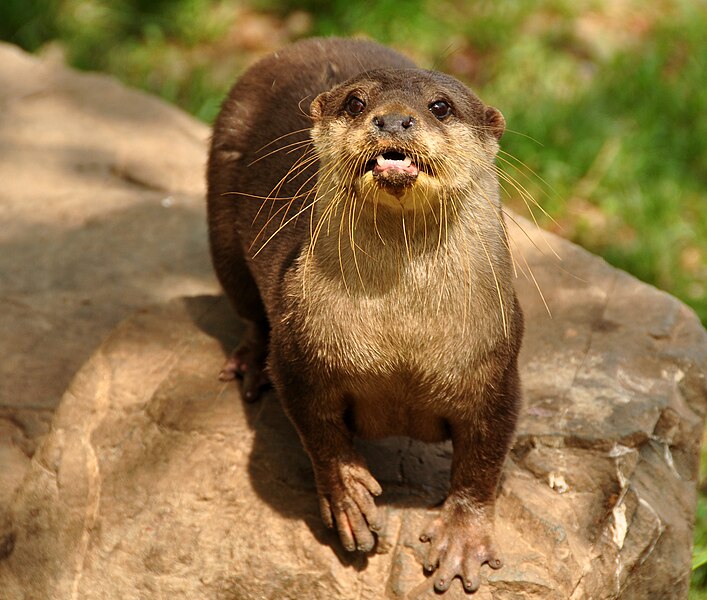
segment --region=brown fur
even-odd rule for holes
[[[252,323],[249,334],[225,369],[225,377],[243,374],[245,394],[252,399],[264,381],[261,367],[267,355],[270,377],[313,462],[324,522],[337,528],[346,549],[371,550],[379,522],[373,499],[381,490],[352,446],[353,434],[369,437],[407,435],[427,441],[452,438],[454,446],[451,491],[441,513],[424,535],[431,543],[426,567],[437,570],[434,587],[443,592],[457,574],[468,591],[478,588],[480,564],[500,565],[493,543],[493,506],[500,473],[514,430],[520,395],[516,361],[524,325],[512,285],[512,267],[500,204],[494,160],[504,126],[503,117],[452,77],[418,69],[402,56],[371,42],[329,39],[299,42],[261,61],[241,78],[226,100],[215,125],[208,170],[208,207],[212,257],[219,279],[241,317]],[[392,169],[379,176],[365,171],[369,160],[387,150],[400,150],[421,167],[415,179]],[[435,118],[428,106],[442,98],[454,109],[449,118]],[[366,103],[362,115],[348,114],[346,104],[352,94]]]

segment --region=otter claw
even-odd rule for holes
[[[377,542],[374,533],[381,529],[382,525],[374,499],[381,491],[380,486],[363,465],[354,463],[340,463],[317,473],[317,483],[319,490],[322,516],[326,525],[337,529],[343,547],[348,551],[370,552]]]
[[[478,590],[480,583],[477,578],[477,580],[471,580],[465,581],[463,582],[463,586],[464,588],[467,593],[472,593]]]
[[[493,527],[491,519],[483,513],[460,510],[451,503],[442,509],[442,513],[436,518],[420,537],[421,541],[430,543],[428,554],[423,564],[425,574],[437,571],[433,579],[436,592],[444,592],[448,590],[454,578],[459,577],[466,593],[476,592],[480,585],[480,568],[485,563],[496,570],[502,566],[502,562],[496,555],[493,540]]]
[[[449,579],[448,579],[441,578],[436,580],[434,586],[437,591],[441,592],[445,592],[449,588],[451,580]]]

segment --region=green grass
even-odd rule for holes
[[[0,3],[0,36],[33,51],[50,41],[61,44],[69,63],[80,68],[110,72],[129,83],[153,92],[208,122],[214,118],[225,90],[252,57],[248,50],[226,42],[258,10],[277,23],[296,10],[312,16],[311,34],[367,35],[405,50],[426,66],[443,69],[464,78],[487,101],[502,109],[509,126],[503,148],[528,167],[522,171],[507,167],[562,227],[558,233],[605,257],[611,263],[683,299],[707,322],[707,214],[704,195],[707,169],[707,121],[702,114],[707,102],[707,46],[699,42],[707,26],[705,2],[668,1],[636,22],[629,9],[617,24],[613,13],[596,27],[593,35],[582,34],[582,25],[612,4],[608,1],[586,4],[560,0],[461,3],[448,0],[409,0],[401,16],[400,3],[386,0],[376,3],[312,0],[253,0],[250,12],[234,0],[17,0]],[[517,193],[510,193],[509,205],[526,211]],[[538,212],[539,221],[549,228],[558,228]]]
[[[467,81],[483,99],[501,109],[509,125],[502,147],[524,167],[503,166],[539,201],[559,225],[536,211],[539,222],[606,258],[611,263],[683,299],[707,324],[707,118],[707,46],[701,41],[707,28],[707,5],[704,0],[667,0],[649,5],[639,0],[537,0],[531,3],[508,0],[469,2],[419,0],[367,2],[350,0],[252,0],[248,6],[236,0],[3,0],[0,4],[0,37],[35,52],[49,43],[61,46],[70,65],[112,73],[127,83],[156,93],[207,122],[215,118],[221,99],[235,77],[268,43],[253,43],[252,26],[260,26],[259,36],[275,45],[304,32],[319,35],[366,35],[400,48],[425,66],[450,72]],[[707,499],[700,497],[695,538],[695,559],[707,556]],[[690,598],[707,598],[707,564],[695,568]],[[287,29],[294,13],[309,15],[304,27]],[[524,213],[523,200],[511,189],[507,203]],[[243,31],[252,31],[248,42]]]
[[[512,128],[543,142],[541,148],[527,137],[507,136],[506,149],[526,162],[557,190],[545,206],[562,224],[567,224],[569,237],[603,256],[611,263],[681,297],[707,321],[707,215],[704,192],[707,182],[707,120],[703,117],[707,99],[707,69],[701,37],[707,26],[705,14],[687,8],[671,21],[661,22],[639,46],[616,54],[606,63],[596,63],[594,76],[585,80],[576,61],[567,53],[554,53],[548,40],[519,42],[527,47],[523,51],[504,57],[496,83],[487,85],[492,96],[511,98],[506,104],[506,116]],[[551,81],[516,83],[516,90],[526,88],[526,94],[510,93],[503,72],[519,73],[527,56],[541,57],[542,64],[553,71]],[[577,209],[596,208],[603,216],[599,232]]]

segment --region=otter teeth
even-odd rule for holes
[[[383,154],[381,154],[376,157],[376,161],[379,166],[384,168],[393,166],[405,168],[409,167],[412,163],[410,156],[405,156],[403,160],[399,160],[389,159],[384,158]]]

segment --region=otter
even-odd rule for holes
[[[424,568],[433,573],[436,591],[446,591],[457,575],[468,593],[479,588],[481,565],[502,566],[494,541],[494,505],[502,467],[513,437],[521,398],[517,362],[524,322],[512,283],[513,268],[500,200],[495,158],[505,126],[504,117],[452,76],[421,69],[397,52],[369,41],[330,38],[300,41],[257,62],[233,86],[215,122],[208,164],[208,223],[212,260],[221,285],[248,329],[220,374],[223,379],[241,378],[244,398],[252,402],[270,380],[311,459],[323,522],[337,531],[345,550],[372,551],[381,523],[374,498],[383,492],[352,443],[355,435],[370,438],[403,435],[429,442],[453,440],[450,492],[439,513],[419,539],[430,544]]]

